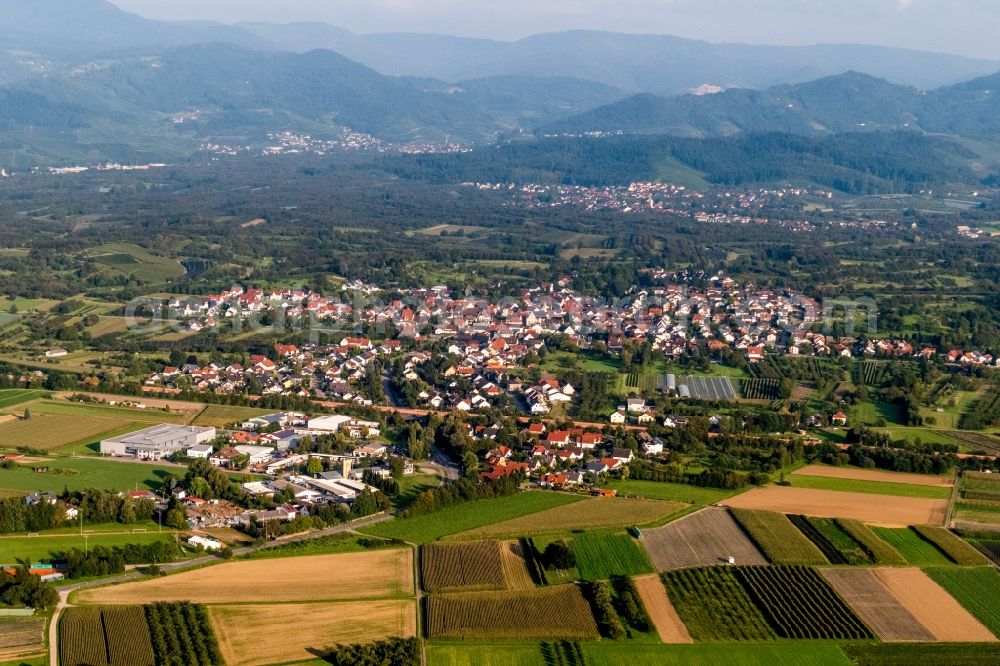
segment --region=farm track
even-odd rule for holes
[[[640,539],[657,571],[666,571],[678,569],[722,564],[727,557],[734,557],[737,564],[768,564],[766,559],[727,510],[721,507],[709,507],[659,528],[643,530]]]
[[[692,644],[693,640],[674,607],[658,575],[648,575],[635,578],[634,581],[641,600],[656,629],[661,642],[668,644]]]
[[[858,615],[876,634],[883,641],[916,641],[927,642],[935,640],[933,634],[918,621],[879,579],[870,569],[862,568],[821,569],[820,572],[838,593]]]

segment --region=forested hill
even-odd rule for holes
[[[850,72],[802,84],[776,86],[763,91],[735,89],[712,95],[685,95],[673,97],[638,95],[610,105],[593,109],[543,128],[546,133],[624,132],[692,136],[725,136],[745,132],[778,131],[817,136],[839,132],[906,129],[951,133],[980,138],[1000,137],[1000,100],[994,93],[1000,74],[945,88],[924,92],[855,72]]]
[[[967,162],[977,155],[948,138],[926,136],[915,132],[845,133],[819,139],[784,133],[751,134],[735,137],[702,140],[659,136],[622,136],[602,138],[552,138],[482,149],[459,155],[430,155],[385,158],[383,166],[400,177],[446,182],[539,182],[584,185],[608,185],[670,178],[667,170],[680,166],[701,173],[708,182],[723,185],[746,185],[760,183],[816,184],[851,193],[907,192],[958,182],[978,182]]]

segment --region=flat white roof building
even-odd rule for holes
[[[172,424],[161,424],[135,432],[101,441],[100,450],[102,455],[133,457],[142,459],[157,460],[214,439],[216,435],[216,429],[212,427],[184,426]]]
[[[239,445],[234,448],[241,454],[249,456],[249,465],[255,465],[262,464],[271,460],[275,454],[275,449],[268,447],[245,445]]]
[[[190,447],[186,452],[187,457],[192,458],[208,459],[213,451],[213,446],[206,444],[201,444]]]
[[[336,433],[343,426],[353,421],[352,417],[341,415],[329,415],[309,419],[307,427],[311,430]]]

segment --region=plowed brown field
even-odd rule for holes
[[[77,602],[87,604],[142,604],[160,601],[190,601],[196,603],[218,603],[312,601],[390,596],[414,593],[412,550],[400,549],[251,561],[230,562],[154,579],[83,591],[75,598]]]
[[[726,500],[728,507],[758,509],[783,513],[822,517],[837,517],[861,520],[867,523],[896,526],[918,525],[923,524],[942,525],[947,508],[948,500],[937,500],[789,487],[775,485],[754,489]]]
[[[209,606],[209,616],[226,663],[230,666],[258,666],[314,659],[317,652],[328,650],[337,644],[367,643],[396,636],[411,637],[416,635],[417,616],[415,600],[378,600],[341,603]]]
[[[871,570],[909,612],[939,641],[972,642],[996,642],[997,638],[967,611],[941,587],[926,575],[922,570],[913,568],[881,568]]]
[[[679,519],[663,527],[643,530],[640,540],[649,554],[656,571],[665,571],[691,567],[706,566],[722,564],[731,555],[739,565],[767,564],[767,561],[726,508],[710,507]]]
[[[916,619],[878,578],[871,569],[858,568],[821,569],[823,575],[858,615],[876,634],[882,641],[933,641],[935,637]]]

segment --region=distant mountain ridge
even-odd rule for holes
[[[192,157],[204,143],[263,147],[269,133],[288,130],[328,139],[346,127],[398,144],[456,141],[479,148],[472,155],[413,158],[417,166],[448,176],[475,170],[501,176],[533,175],[601,183],[611,177],[657,177],[664,164],[678,163],[705,175],[708,182],[733,183],[787,179],[824,183],[851,191],[885,191],[915,183],[943,183],[951,173],[965,182],[991,174],[990,149],[982,159],[956,136],[1000,143],[1000,63],[874,47],[832,46],[791,48],[712,44],[672,37],[577,31],[539,35],[512,43],[429,35],[390,34],[362,36],[319,24],[182,24],[147,20],[100,0],[0,0],[0,167],[13,168],[118,161],[179,161]],[[537,141],[531,134],[579,134],[590,131],[648,135],[604,143],[582,140]],[[703,83],[728,87],[719,94],[661,96],[647,91],[685,91]],[[864,73],[842,70],[864,60]],[[899,153],[883,159],[878,150]]]
[[[76,54],[89,54],[133,48],[158,48],[210,42],[226,42],[249,48],[264,49],[272,48],[263,38],[239,27],[207,22],[170,22],[150,20],[122,10],[106,0],[0,0],[0,49],[43,53],[50,56]]]
[[[680,94],[705,83],[731,87],[762,89],[785,83],[801,83],[853,69],[900,84],[924,88],[935,88],[1000,71],[1000,62],[886,47],[850,45],[822,45],[797,47],[718,44],[666,35],[639,35],[592,31],[574,31],[540,34],[513,42],[406,33],[358,35],[337,27],[314,23],[272,24],[242,23],[238,26],[287,51],[329,48],[386,74],[437,78],[450,81],[512,75],[565,76],[589,80],[627,90],[665,95]]]
[[[591,110],[541,128],[541,132],[580,134],[588,132],[659,134],[694,137],[727,136],[743,133],[777,131],[805,135],[818,135],[859,131],[905,129],[958,134],[974,137],[1000,137],[1000,97],[990,92],[1000,85],[1000,74],[949,87],[923,92],[911,87],[895,85],[856,71],[801,84],[777,86],[763,91],[732,89],[715,95],[662,97],[644,94]]]
[[[1000,71],[1000,62],[895,48],[852,45],[823,45],[794,47],[712,43],[667,35],[614,33],[582,30],[539,34],[512,42],[426,34],[398,33],[358,35],[344,29],[320,23],[243,23],[232,25],[209,22],[172,22],[151,20],[122,10],[106,0],[0,0],[0,50],[30,51],[51,57],[70,54],[91,56],[131,49],[156,49],[203,43],[227,43],[259,51],[282,51],[302,53],[318,49],[332,50],[386,75],[431,78],[452,82],[497,77],[565,77],[586,80],[631,92],[647,92],[663,95],[679,94],[703,84],[758,89],[786,83],[799,83],[851,70],[924,89],[948,85]]]

